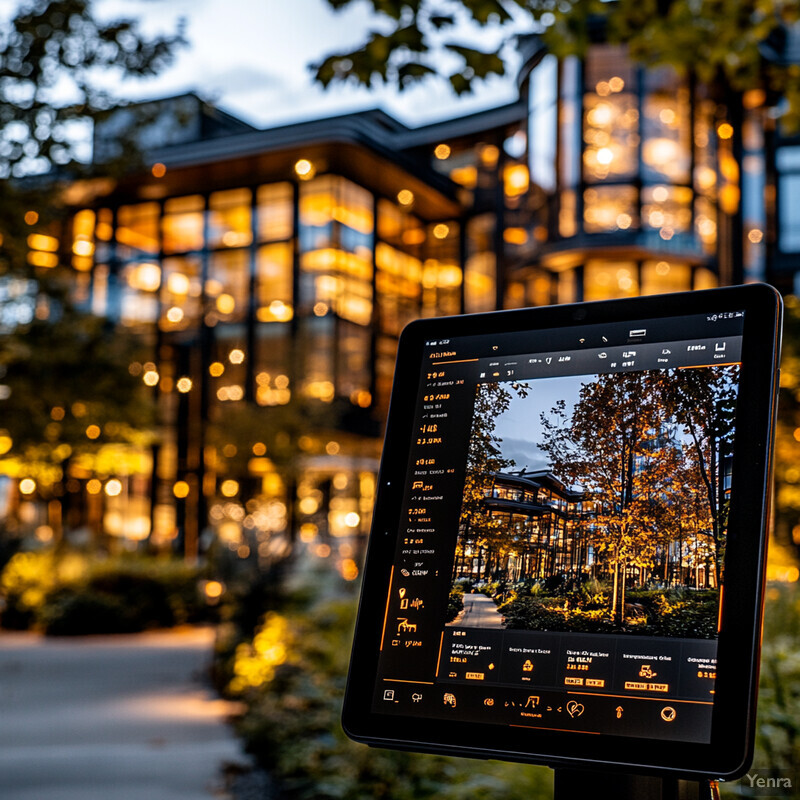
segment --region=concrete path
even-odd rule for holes
[[[0,633],[0,799],[5,800],[206,800],[223,797],[219,767],[224,761],[247,763],[226,720],[234,707],[216,697],[205,678],[214,637],[211,629],[188,629],[124,636],[48,639],[28,634]]]
[[[491,628],[497,629],[503,628],[503,617],[498,610],[494,601],[482,593],[470,593],[464,595],[464,610],[463,615],[453,626],[468,627]]]

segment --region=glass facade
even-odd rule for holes
[[[129,456],[124,480],[127,507],[90,492],[91,468],[71,478],[93,520],[110,536],[198,553],[219,547],[233,559],[268,565],[299,541],[314,555],[342,566],[358,560],[369,525],[382,424],[388,407],[398,337],[406,324],[419,317],[678,291],[764,277],[773,251],[788,258],[800,251],[800,231],[793,210],[800,195],[800,145],[781,138],[773,159],[763,97],[745,96],[742,109],[729,108],[705,86],[669,71],[636,68],[621,47],[593,43],[583,61],[540,54],[523,76],[521,102],[510,107],[397,135],[397,158],[376,143],[325,144],[328,126],[310,122],[320,146],[283,145],[277,155],[265,137],[263,157],[234,156],[222,166],[213,157],[167,171],[163,181],[148,174],[76,211],[61,238],[30,238],[30,263],[44,270],[59,263],[71,267],[75,302],[140,338],[144,355],[129,368],[151,389],[159,410],[158,442]]]

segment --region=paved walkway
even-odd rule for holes
[[[492,599],[481,593],[470,593],[464,595],[464,609],[463,614],[453,626],[460,627],[498,628],[503,628],[503,617]]]
[[[216,697],[204,677],[210,660],[214,632],[209,629],[188,629],[124,636],[48,639],[29,634],[0,633],[0,797],[4,800],[206,800],[223,797],[219,768],[223,762],[247,762],[226,720],[234,707]]]

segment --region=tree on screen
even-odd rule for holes
[[[738,365],[712,369],[676,369],[664,383],[665,400],[673,406],[676,419],[684,428],[690,440],[690,457],[700,477],[710,519],[710,535],[713,541],[713,566],[717,582],[721,582],[729,511],[728,478],[733,452],[734,420],[739,370]]]
[[[619,373],[602,375],[582,387],[578,402],[569,410],[563,400],[542,417],[544,436],[542,448],[549,456],[552,471],[565,482],[583,488],[594,500],[595,516],[581,520],[582,535],[590,539],[597,554],[610,567],[613,583],[610,612],[620,623],[624,622],[626,577],[632,568],[641,578],[655,567],[657,556],[674,536],[679,520],[677,513],[685,483],[699,480],[695,471],[684,472],[680,480],[683,452],[673,415],[665,404],[660,375],[651,373]]]
[[[492,570],[513,546],[511,529],[503,524],[485,505],[486,496],[491,496],[495,474],[515,465],[513,460],[503,457],[501,447],[502,441],[495,432],[497,417],[508,409],[512,398],[511,393],[499,383],[480,384],[476,391],[474,411],[466,465],[466,474],[460,520],[462,534],[459,538],[456,556],[456,565],[462,564],[467,557],[466,550],[478,554],[478,574],[484,576],[491,575]]]

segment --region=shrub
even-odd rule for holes
[[[209,609],[199,597],[197,588],[198,570],[179,561],[137,557],[118,558],[92,564],[84,554],[44,550],[15,554],[0,575],[0,595],[4,602],[0,623],[7,628],[37,628],[51,635],[71,635],[97,633],[122,633],[156,627],[164,627],[208,617]]]
[[[62,590],[53,595],[43,608],[39,617],[40,626],[47,635],[74,636],[96,634],[127,633],[139,631],[142,627],[140,622],[121,600],[113,596],[88,589],[82,590]]]
[[[397,800],[535,800],[551,796],[552,787],[550,771],[536,767],[479,762],[374,749],[348,740],[341,729],[340,714],[350,648],[341,645],[350,639],[355,611],[354,601],[328,600],[300,610],[265,615],[252,640],[239,644],[232,665],[230,692],[246,702],[248,709],[238,725],[247,748],[280,784],[280,796],[292,800],[371,800],[376,797]]]

